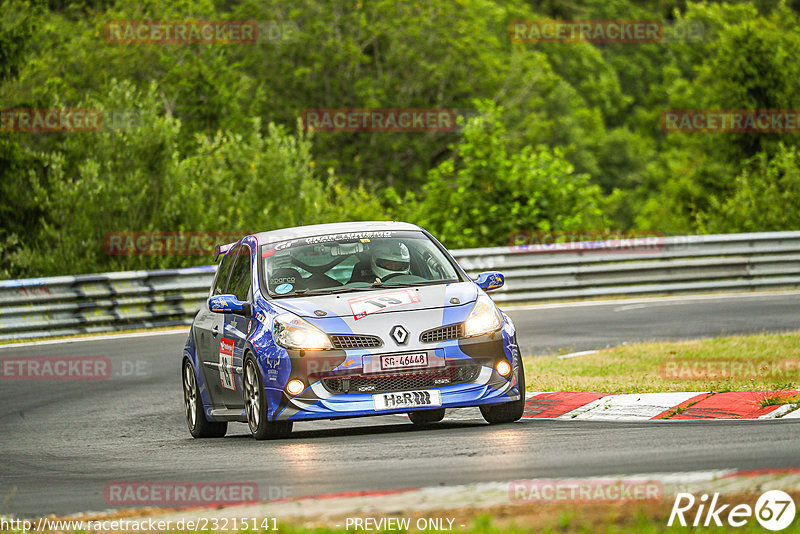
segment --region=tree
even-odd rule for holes
[[[419,223],[434,233],[450,248],[508,245],[512,236],[520,232],[541,230],[573,232],[602,231],[608,228],[609,222],[603,211],[609,200],[603,196],[599,187],[591,184],[588,175],[575,173],[572,165],[564,159],[562,151],[542,147],[525,147],[517,152],[510,152],[507,145],[506,129],[499,119],[503,110],[490,102],[475,102],[482,115],[469,120],[465,126],[462,140],[451,148],[454,156],[428,172],[428,177],[419,198],[412,194],[395,206],[405,219]]]

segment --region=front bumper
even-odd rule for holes
[[[316,382],[310,389],[317,396],[311,397],[301,395],[290,400],[286,409],[278,415],[278,419],[298,420],[392,414],[436,408],[450,408],[474,406],[485,404],[495,404],[519,400],[519,393],[515,378],[507,380],[501,377],[489,367],[481,367],[481,372],[475,382],[426,389],[422,391],[438,390],[441,395],[441,406],[425,407],[408,407],[376,411],[372,396],[382,393],[332,394],[324,388],[320,382]]]
[[[519,400],[520,394],[517,383],[517,369],[520,363],[515,337],[498,333],[494,335],[468,341],[456,340],[441,343],[435,348],[436,353],[442,355],[442,365],[446,362],[447,368],[473,369],[459,376],[467,379],[461,382],[437,386],[430,382],[425,385],[401,378],[404,386],[399,388],[364,391],[355,388],[348,390],[339,382],[330,383],[331,378],[338,380],[343,374],[329,374],[324,378],[310,378],[311,385],[302,393],[295,397],[283,396],[281,409],[273,416],[277,420],[303,420],[390,414],[436,408],[451,408],[503,403]],[[441,398],[441,406],[419,406],[377,410],[373,399],[374,395],[407,391],[426,391],[437,390]],[[508,378],[499,375],[493,368],[500,359],[505,359],[511,363],[513,371]],[[363,380],[365,376],[363,367],[350,372],[349,377]],[[373,374],[368,377],[379,384],[383,374]],[[424,372],[434,372],[433,368]]]

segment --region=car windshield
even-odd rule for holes
[[[296,239],[263,245],[261,251],[268,294],[273,297],[284,297],[297,295],[324,294],[380,288],[459,282],[459,277],[455,268],[448,258],[424,233],[417,231],[383,231],[340,234],[333,234]]]

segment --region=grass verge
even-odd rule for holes
[[[345,518],[332,518],[295,523],[278,521],[277,530],[243,530],[239,532],[279,532],[283,534],[353,534],[357,532],[417,532],[418,519],[438,519],[449,528],[425,530],[421,532],[451,532],[455,534],[530,534],[537,533],[598,534],[684,532],[715,532],[761,533],[766,532],[753,515],[747,518],[744,526],[733,529],[727,524],[728,512],[736,505],[746,505],[754,509],[760,493],[720,494],[717,508],[728,505],[718,516],[723,527],[690,527],[699,510],[696,506],[684,514],[688,527],[681,527],[677,521],[671,527],[667,526],[674,503],[673,496],[654,501],[578,502],[554,502],[532,501],[480,508],[469,507],[421,512],[399,510],[393,513],[358,513],[357,517],[409,519],[409,530],[383,529],[379,530],[343,529]],[[782,533],[800,533],[800,513],[791,524]],[[788,491],[794,502],[800,502],[800,492]],[[698,524],[702,525],[707,515],[703,513]],[[22,532],[18,530],[0,530],[2,532]],[[185,531],[170,531],[178,534]]]
[[[742,391],[746,390],[781,391],[798,389],[800,385],[800,332],[748,335],[686,341],[638,343],[599,351],[593,354],[560,360],[557,355],[525,358],[527,390],[532,391],[587,391],[607,393],[633,393],[691,391]],[[792,403],[793,399],[771,398],[770,403]]]

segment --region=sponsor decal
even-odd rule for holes
[[[378,394],[373,396],[373,403],[375,411],[412,407],[436,407],[441,406],[441,394],[439,390],[429,390],[425,391],[411,391],[396,393]]]
[[[272,278],[272,281],[271,279],[273,285],[286,284],[294,284],[296,280],[295,277],[278,277],[276,278]]]
[[[278,368],[281,362],[280,358],[267,358],[266,362],[267,368],[268,366],[266,379],[270,381],[274,382],[278,380],[279,371]]]
[[[301,240],[302,244],[313,244],[324,243],[333,241],[348,240],[357,240],[373,238],[387,238],[392,237],[394,231],[375,231],[373,232],[356,232],[326,235],[309,237]]]
[[[270,249],[262,252],[262,257],[270,257],[276,253],[276,250],[272,249]]]
[[[491,274],[488,280],[488,289],[494,289],[502,286],[504,282],[503,277],[496,274]]]
[[[274,292],[278,294],[285,294],[291,292],[294,286],[288,283],[283,283],[274,288]]]
[[[382,293],[374,296],[370,295],[358,297],[348,300],[354,319],[359,320],[369,315],[386,309],[420,302],[420,298],[413,289],[403,289]]]
[[[234,341],[223,337],[220,341],[220,357],[219,368],[221,383],[224,388],[235,391],[236,389],[233,373],[233,361]]]

